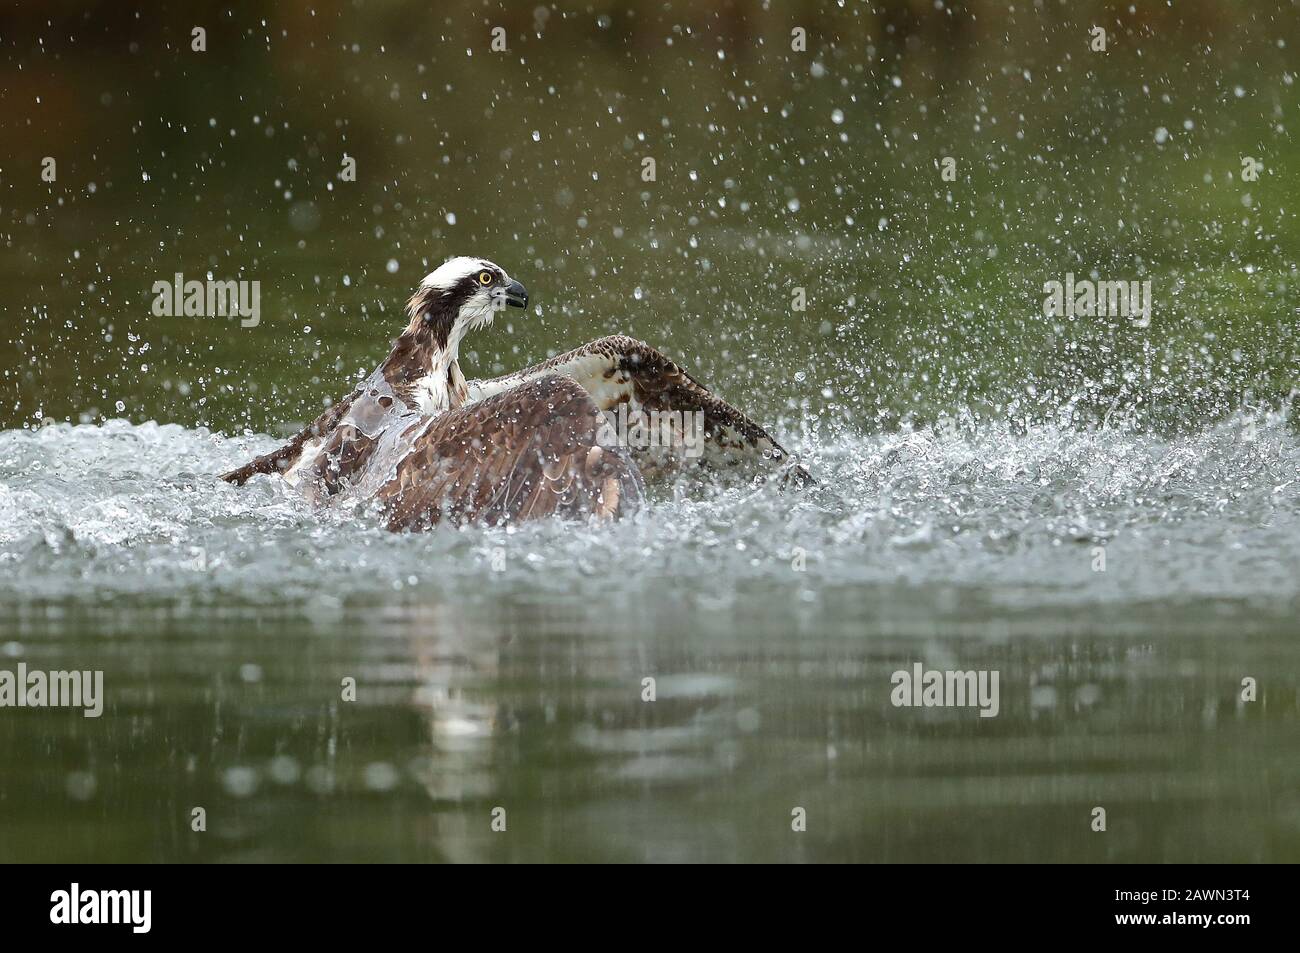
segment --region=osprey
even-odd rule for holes
[[[812,480],[798,464],[787,465],[785,450],[752,420],[716,396],[660,352],[627,336],[605,337],[521,371],[494,379],[467,381],[458,365],[458,349],[467,332],[490,324],[497,310],[528,305],[526,288],[497,265],[484,259],[460,257],[445,262],[422,281],[407,305],[409,322],[385,360],[354,390],[281,447],[221,477],[240,486],[256,474],[277,474],[317,501],[375,500],[389,529],[425,530],[441,522],[499,524],[546,516],[611,518],[633,511],[645,498],[643,473],[655,476],[695,463],[715,468],[751,463],[801,485]],[[666,426],[663,441],[631,441],[613,436],[612,422],[630,417]],[[687,418],[702,421],[702,449],[695,458],[684,452]]]

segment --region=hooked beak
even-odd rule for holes
[[[504,295],[506,303],[510,306],[522,308],[526,307],[528,302],[528,295],[525,286],[517,280],[512,280],[508,286],[504,289]]]

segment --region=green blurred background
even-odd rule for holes
[[[1296,382],[1296,181],[1292,143],[1300,21],[1294,3],[915,2],[762,4],[736,1],[683,4],[172,4],[15,5],[0,15],[0,278],[4,283],[0,425],[122,417],[265,431],[309,416],[383,356],[411,287],[446,256],[474,253],[495,259],[531,287],[535,309],[469,342],[468,373],[494,373],[617,330],[675,351],[725,393],[748,395],[753,382],[780,378],[781,408],[863,432],[963,412],[1016,419],[1072,415],[1176,424],[1286,397]],[[1143,334],[1118,319],[1044,320],[1042,284],[1067,273],[1153,282],[1154,322]],[[220,318],[153,318],[151,284],[174,275],[262,281],[262,325],[252,330]],[[57,158],[58,182],[40,182],[41,157]],[[207,53],[190,50],[192,25],[206,25]],[[1264,164],[1257,182],[1241,181],[1245,156]],[[339,180],[343,154],[357,159],[357,181]],[[490,50],[494,25],[507,29],[508,53]],[[1089,50],[1092,26],[1107,30],[1106,52]],[[792,288],[807,288],[808,311],[791,311]],[[640,181],[643,157],[657,159],[657,182]],[[793,27],[807,29],[807,52],[791,51]],[[940,180],[943,156],[956,159],[957,181]]]

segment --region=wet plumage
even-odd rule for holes
[[[389,529],[424,530],[443,522],[500,524],[548,516],[607,519],[631,513],[644,502],[644,478],[673,473],[692,463],[713,469],[743,467],[759,476],[773,473],[802,484],[810,478],[762,427],[713,394],[673,361],[647,345],[623,335],[603,338],[524,370],[490,380],[466,381],[458,365],[458,345],[468,330],[490,323],[496,309],[527,304],[524,287],[486,259],[451,259],[422,282],[408,305],[409,323],[385,361],[359,387],[280,448],[222,476],[239,485],[257,474],[278,474],[321,503],[344,499],[374,501]],[[673,415],[693,414],[703,421],[704,451],[695,459],[682,452],[682,433],[651,447],[630,446],[609,431],[610,413],[622,405],[636,414],[663,413],[671,430]]]

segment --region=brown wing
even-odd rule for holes
[[[258,457],[241,467],[221,475],[221,479],[241,486],[255,474],[283,474],[297,462],[307,442],[328,436],[347,414],[353,402],[362,392],[357,390],[330,408],[282,447]]]
[[[444,521],[457,524],[474,521],[492,525],[547,516],[612,518],[633,511],[645,498],[640,472],[624,448],[600,445],[603,416],[586,391],[570,378],[547,375],[489,399],[432,417],[397,467],[395,476],[375,495],[385,510],[389,529],[423,530]]]
[[[814,482],[806,470],[791,461],[786,451],[764,428],[729,403],[710,392],[679,365],[655,349],[630,337],[618,335],[602,338],[517,373],[486,381],[469,381],[470,399],[483,399],[544,375],[562,374],[577,380],[602,410],[616,411],[622,403],[646,411],[703,413],[703,437],[708,452],[697,458],[699,463],[716,467],[732,467],[757,464],[762,470],[779,470],[783,479],[799,485]],[[673,469],[685,461],[680,454],[648,461],[638,452],[638,463],[648,472]]]

